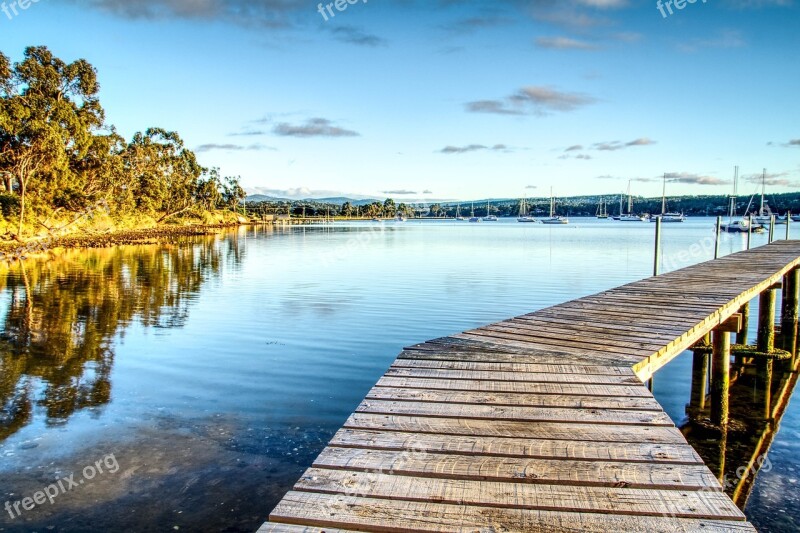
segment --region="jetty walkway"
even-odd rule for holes
[[[515,532],[519,531],[576,532],[722,532],[755,531],[645,385],[660,367],[711,334],[711,419],[722,426],[727,423],[731,336],[748,320],[749,302],[759,297],[759,346],[773,346],[777,292],[781,289],[781,340],[796,346],[800,241],[781,241],[637,282],[504,321],[406,348],[271,515],[261,532],[364,531],[389,532]],[[787,363],[797,369],[797,357]]]

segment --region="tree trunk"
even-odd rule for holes
[[[20,177],[19,179],[20,187],[20,207],[19,226],[18,237],[21,239],[23,236],[23,224],[25,208],[25,203],[26,181],[24,178]]]

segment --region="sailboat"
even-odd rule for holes
[[[721,230],[729,233],[760,233],[765,231],[762,225],[751,225],[751,217],[743,218],[739,220],[734,220],[736,213],[736,200],[738,192],[738,179],[739,167],[736,165],[733,188],[733,193],[730,197],[729,214],[729,220],[727,224],[722,224],[720,227]]]
[[[568,224],[569,220],[564,217],[555,215],[555,199],[551,188],[550,217],[541,219],[541,223],[546,224]]]
[[[632,205],[631,184],[631,180],[629,180],[628,189],[628,214],[620,214],[619,221],[628,222],[643,222],[647,220],[644,216],[639,216],[632,214]]]
[[[497,216],[489,214],[491,213],[490,207],[490,203],[491,202],[487,201],[487,214],[488,215],[483,218],[484,221],[498,221],[498,220]]]
[[[683,213],[670,213],[666,212],[666,187],[667,175],[664,173],[662,195],[662,209],[660,215],[652,216],[650,219],[651,222],[655,222],[660,218],[663,223],[670,223],[685,222],[686,218]]]
[[[771,223],[771,216],[769,213],[770,210],[764,208],[765,200],[766,169],[763,169],[762,178],[762,186],[759,212],[753,219],[756,223],[769,226]],[[775,215],[775,224],[787,224],[787,216],[782,217]]]
[[[538,222],[536,218],[528,214],[526,198],[524,196],[520,202],[520,206],[519,215],[517,221],[521,223],[533,223]]]
[[[622,192],[619,196],[619,215],[617,216],[612,216],[613,220],[618,221],[620,220],[623,215],[623,194]]]
[[[601,219],[608,219],[609,217],[607,210],[607,206],[604,198],[601,199],[596,212],[596,218]]]
[[[455,219],[459,221],[463,221],[467,219],[466,218],[460,215],[460,202],[457,206],[455,217]]]
[[[477,223],[481,222],[481,218],[475,216],[474,213],[474,201],[471,205],[471,214],[469,220],[470,223]]]

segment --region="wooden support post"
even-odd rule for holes
[[[771,417],[771,391],[774,362],[773,358],[760,358],[757,362],[757,375],[758,385],[761,389],[757,395],[758,401],[764,420],[769,420]]]
[[[654,276],[659,276],[660,266],[661,244],[662,217],[658,217],[656,220],[655,231],[655,241],[654,272]]]
[[[781,333],[783,349],[792,353],[793,357],[792,364],[793,369],[796,356],[796,349],[798,330],[798,302],[800,299],[800,269],[795,268],[784,276],[782,296],[781,323]]]
[[[751,249],[752,224],[752,216],[748,215],[747,219],[748,223],[747,226],[747,230],[746,249],[749,250]]]
[[[719,426],[727,426],[729,407],[730,363],[730,334],[726,331],[715,330],[712,335],[713,352],[712,365],[711,394],[711,419],[712,423]]]
[[[736,343],[742,345],[747,345],[748,341],[749,318],[750,312],[750,303],[749,301],[742,305],[739,312],[742,316],[742,326],[740,330],[737,334]]]
[[[790,240],[790,227],[792,220],[791,215],[791,211],[788,211],[786,215],[786,237],[785,235],[786,240]]]
[[[759,296],[759,313],[758,324],[757,349],[761,352],[770,353],[774,351],[774,338],[775,330],[774,323],[776,296],[774,288],[768,288]]]
[[[775,233],[774,231],[776,219],[774,214],[770,216],[770,221],[769,234],[768,243],[772,243],[774,240]]]
[[[718,215],[716,222],[716,229],[715,248],[715,252],[714,257],[715,259],[719,258],[720,246],[721,227],[722,221],[722,217]]]
[[[694,352],[693,357],[692,376],[690,402],[690,408],[699,411],[705,409],[708,390],[709,357],[708,353],[698,352]]]

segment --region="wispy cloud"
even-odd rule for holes
[[[414,195],[419,194],[415,191],[403,189],[399,189],[397,190],[392,190],[382,191],[383,194],[400,195]]]
[[[247,129],[249,130],[244,130],[240,132],[236,132],[228,134],[230,136],[246,136],[244,137],[253,136],[259,136],[266,135],[268,132],[264,130],[259,130]]]
[[[728,49],[744,47],[747,44],[741,32],[737,30],[721,30],[714,35],[706,37],[686,40],[678,43],[677,47],[681,51],[690,53],[695,52],[701,49],[712,48]]]
[[[448,154],[462,154],[471,152],[482,151],[507,152],[512,151],[504,144],[496,144],[492,146],[488,146],[479,144],[472,144],[465,146],[447,146],[439,151],[439,153]]]
[[[197,20],[209,22],[224,21],[242,26],[255,27],[284,28],[294,26],[296,17],[308,4],[302,0],[225,0],[221,1],[209,0],[153,0],[141,1],[119,0],[72,0],[78,5],[105,11],[124,18],[153,20],[168,19],[182,19]]]
[[[373,47],[384,46],[389,42],[376,35],[368,33],[359,28],[352,26],[330,26],[329,30],[335,40],[342,42],[362,46]]]
[[[242,145],[234,144],[224,144],[211,143],[198,146],[194,151],[199,153],[213,151],[252,151],[275,150],[275,148],[266,146],[261,144]]]
[[[322,118],[312,118],[301,124],[293,124],[286,122],[282,122],[275,125],[272,132],[278,135],[283,136],[306,138],[315,137],[353,137],[361,135],[354,131],[335,126],[330,120]]]
[[[539,187],[535,185],[528,185],[524,188],[527,189],[536,189]]]
[[[640,177],[630,178],[626,178],[619,176],[606,175],[596,176],[596,179],[607,180],[622,180],[643,183],[650,183],[659,181],[658,179],[652,178]]]
[[[685,172],[681,172],[679,173],[671,173],[667,174],[667,179],[669,182],[686,184],[707,185],[721,185],[730,184],[730,181],[712,176],[698,174]],[[658,181],[658,179],[654,179],[654,181]]]
[[[645,137],[643,137],[627,142],[615,141],[595,143],[593,146],[594,149],[600,151],[616,151],[631,147],[647,146],[656,144],[657,142]]]
[[[540,37],[535,40],[536,46],[540,48],[566,50],[596,50],[600,48],[596,45],[589,42],[567,37]]]
[[[521,89],[512,95],[502,99],[488,100],[480,100],[467,103],[466,107],[469,112],[498,114],[503,115],[535,115],[540,116],[555,112],[568,112],[596,102],[594,98],[583,94],[560,91],[550,87],[540,86],[530,86]]]
[[[566,152],[578,151],[583,150],[583,146],[581,145],[573,145],[563,150]]]
[[[778,173],[766,173],[766,177],[761,174],[752,174],[744,176],[746,182],[754,184],[762,184],[762,178],[767,186],[797,187],[800,187],[800,181],[789,179],[790,173],[788,172],[782,172]]]

